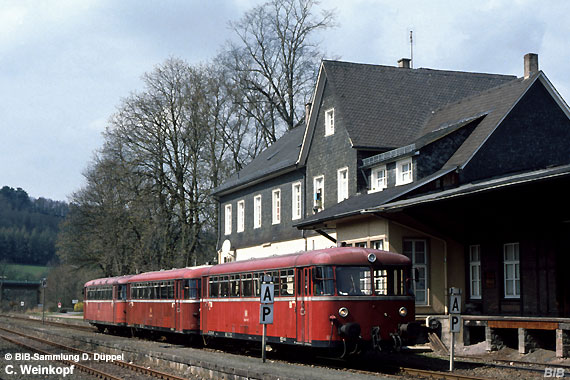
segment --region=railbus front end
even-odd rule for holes
[[[298,325],[305,327],[304,336],[304,343],[319,347],[342,348],[342,356],[368,349],[400,349],[402,345],[413,344],[421,326],[415,322],[415,305],[414,298],[409,289],[411,283],[409,259],[404,256],[387,252],[361,248],[340,248],[327,260],[316,260],[312,266],[297,269],[299,286],[297,292],[299,303]]]

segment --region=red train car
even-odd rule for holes
[[[145,273],[130,277],[128,281],[129,291],[127,314],[127,325],[130,327],[171,332],[190,333],[198,334],[200,329],[200,295],[201,275],[208,267],[196,267],[190,268],[178,269]]]
[[[388,252],[356,247],[343,247],[216,265],[206,270],[202,282],[201,330],[204,335],[251,340],[260,340],[263,328],[259,323],[260,297],[260,285],[264,275],[270,275],[273,279],[275,294],[273,324],[267,327],[268,342],[327,348],[341,348],[346,353],[363,346],[367,346],[380,349],[386,346],[399,348],[405,340],[411,338],[420,327],[415,322],[414,296],[409,292],[411,277],[411,261],[405,256]]]
[[[101,331],[106,328],[117,329],[126,326],[127,318],[126,310],[127,304],[127,281],[132,276],[121,276],[108,278],[98,279],[87,282],[84,286],[84,319],[97,327]]]

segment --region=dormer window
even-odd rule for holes
[[[397,161],[396,166],[396,186],[407,184],[413,182],[412,158],[409,158]]]
[[[325,136],[333,135],[334,133],[334,109],[330,109],[326,111],[325,112]]]
[[[370,192],[381,191],[387,187],[387,176],[386,165],[381,166],[372,168],[371,173],[371,188]]]

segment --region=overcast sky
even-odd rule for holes
[[[228,20],[236,20],[247,10],[262,1],[250,0],[92,0],[0,0],[0,186],[23,187],[30,196],[64,200],[84,184],[82,173],[103,141],[101,134],[108,119],[125,96],[142,88],[141,75],[170,57],[180,57],[192,64],[204,62],[214,57],[232,33],[227,26]],[[554,1],[431,1],[327,0],[321,6],[335,8],[339,26],[318,36],[328,56],[354,62],[395,65],[398,59],[410,55],[409,30],[414,30],[414,67],[523,75],[523,54],[530,52],[539,53],[539,65],[567,102],[570,98],[570,21],[570,1]]]

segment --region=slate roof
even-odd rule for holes
[[[482,112],[473,116],[441,125],[440,127],[424,135],[417,139],[411,144],[373,156],[364,159],[361,168],[368,168],[383,162],[392,161],[399,157],[408,155],[420,149],[425,146],[430,144],[474,122],[478,122],[487,115],[488,112]]]
[[[422,133],[428,133],[441,124],[460,117],[469,117],[485,113],[486,115],[466,140],[442,168],[455,167],[463,168],[505,117],[525,93],[536,81],[543,73],[539,72],[527,79],[520,78],[510,82],[446,106],[434,112],[433,116],[426,124]]]
[[[392,202],[396,202],[407,193],[467,164],[469,160],[525,93],[543,73],[539,72],[525,80],[521,78],[461,100],[434,111],[422,130],[421,135],[412,145],[418,144],[418,148],[444,135],[448,132],[456,130],[474,121],[478,122],[477,126],[460,147],[442,167],[439,171],[431,175],[420,179],[410,184],[389,188],[379,192],[352,197],[340,203],[307,218],[295,225],[299,228],[314,226],[328,221],[362,213],[369,209],[379,210]],[[414,199],[421,199],[421,195],[400,202],[414,202]],[[365,162],[366,167],[377,162]]]
[[[287,132],[278,140],[262,152],[241,170],[231,176],[221,185],[214,189],[213,195],[217,195],[232,189],[252,182],[261,179],[270,174],[279,172],[290,168],[294,168],[299,155],[305,128],[304,124]]]
[[[432,115],[432,111],[459,100],[515,80],[516,76],[425,69],[408,69],[396,67],[324,60],[323,65],[328,83],[338,101],[335,106],[339,108],[353,146],[359,148],[395,148],[408,144],[422,135],[425,124]]]

